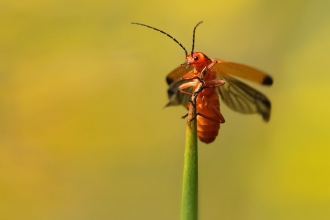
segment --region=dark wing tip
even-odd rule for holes
[[[174,81],[174,80],[167,76],[166,79],[167,84],[169,85],[173,83]]]
[[[262,100],[262,103],[266,106],[267,110],[262,112],[261,112],[263,120],[266,122],[269,122],[270,119],[271,105],[270,101],[267,99],[266,100]]]
[[[263,81],[262,84],[265,85],[272,85],[273,84],[273,80],[270,76],[266,76]]]
[[[264,121],[265,122],[267,122],[265,123],[269,122],[270,118],[270,114],[266,113],[268,114],[263,114],[262,117]]]

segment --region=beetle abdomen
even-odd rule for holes
[[[197,115],[197,133],[200,140],[201,141],[205,143],[210,143],[214,141],[219,133],[220,125],[219,121],[223,121],[223,118],[221,118],[219,98],[217,92],[213,88],[213,92],[211,92],[207,95],[203,95],[203,93],[199,94],[199,96],[196,101],[196,111],[214,120],[211,120],[202,116]]]

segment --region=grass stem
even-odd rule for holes
[[[181,220],[198,220],[198,147],[197,134],[196,123],[197,119],[190,122],[192,123],[187,123],[186,134],[186,138],[184,160],[183,185],[182,194],[181,216]]]

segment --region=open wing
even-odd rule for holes
[[[250,114],[257,113],[262,115],[264,121],[268,122],[270,118],[271,104],[268,98],[258,91],[244,83],[231,76],[236,76],[264,85],[272,85],[273,81],[272,78],[265,73],[254,68],[241,64],[221,60],[217,59],[218,63],[213,66],[212,70],[217,72],[217,78],[226,81],[225,85],[218,87],[218,92],[223,102],[230,108],[235,111],[246,114]],[[180,92],[178,87],[182,84],[188,81],[186,80],[180,80],[181,77],[190,71],[193,71],[193,66],[188,69],[180,66],[172,71],[167,77],[166,80],[169,86],[168,91],[169,103],[165,106],[179,105],[181,104],[186,107],[189,100],[190,96]],[[192,88],[187,88],[187,91],[192,92]]]
[[[244,83],[234,78],[223,72],[218,72],[220,73],[216,76],[220,79],[226,82],[223,86],[218,87],[218,92],[222,100],[227,106],[233,110],[241,113],[248,114],[258,113],[262,115],[264,121],[269,122],[270,116],[271,104],[267,97],[258,91]]]
[[[222,80],[226,81],[226,85],[218,87],[218,91],[221,98],[225,104],[235,111],[246,114],[250,114],[257,113],[262,115],[264,121],[268,122],[270,118],[271,104],[268,98],[264,95],[258,91],[244,83],[231,76],[237,76],[260,84],[265,85],[272,85],[273,81],[272,78],[265,73],[261,71],[251,67],[241,64],[230,62],[225,61],[217,59],[218,63],[213,67],[217,73],[217,77]]]
[[[178,87],[184,83],[190,81],[188,80],[181,80],[181,77],[191,71],[193,71],[193,67],[187,68],[180,66],[170,72],[166,78],[166,81],[169,86],[168,90],[167,90],[169,101],[166,105],[165,107],[177,105],[181,105],[182,104],[185,108],[189,102],[190,96],[188,95],[180,92],[179,88]],[[188,92],[193,92],[193,90],[191,87],[186,89],[184,90]]]
[[[242,64],[231,62],[225,61],[218,59],[214,59],[218,61],[219,62],[212,67],[215,68],[222,72],[235,76],[252,81],[253,82],[264,85],[268,85],[268,86],[272,85],[273,81],[271,77],[262,71]]]

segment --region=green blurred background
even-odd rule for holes
[[[211,57],[247,64],[266,71],[274,77],[274,85],[269,88],[253,85],[267,95],[272,101],[271,121],[266,125],[258,115],[247,116],[235,113],[222,104],[222,112],[226,120],[216,141],[210,145],[200,144],[199,153],[200,219],[249,219],[329,219],[330,215],[330,93],[329,89],[330,75],[330,1],[263,1],[259,0],[237,1],[140,1],[69,1],[65,0],[33,1],[17,1],[1,0],[0,6],[0,219],[179,219],[185,134],[185,122],[179,118],[187,112],[182,107],[162,108],[167,103],[165,76],[184,61],[184,52],[178,45],[163,35],[144,27],[130,25],[131,21],[145,23],[159,28],[171,34],[190,50],[193,26],[200,20],[205,21],[197,30],[195,51],[201,51]]]

